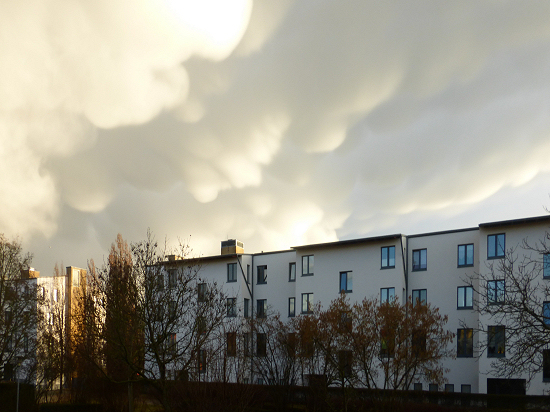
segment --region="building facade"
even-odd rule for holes
[[[478,308],[485,303],[485,299],[504,299],[506,287],[497,279],[487,281],[485,277],[479,275],[487,272],[509,251],[522,255],[522,241],[544,239],[550,224],[550,216],[539,217],[481,224],[477,227],[455,230],[412,235],[399,234],[292,247],[288,250],[247,254],[242,243],[232,240],[222,242],[221,255],[199,258],[201,278],[221,285],[233,309],[229,312],[230,316],[257,317],[278,313],[283,321],[295,316],[307,315],[313,304],[320,303],[325,308],[342,293],[346,293],[352,304],[367,298],[376,298],[381,302],[396,298],[400,301],[413,298],[430,303],[449,318],[447,328],[456,334],[451,348],[457,357],[445,360],[443,365],[447,370],[445,387],[438,387],[427,382],[417,382],[415,389],[479,393],[502,391],[510,381],[503,377],[491,375],[491,363],[506,355],[506,325],[493,325],[495,321],[488,315],[480,315]],[[543,376],[548,372],[540,370],[529,380],[527,376],[515,376],[514,380],[529,394],[543,394],[548,388]],[[541,266],[546,260],[545,256],[538,256]],[[250,370],[249,379],[254,382],[254,371]],[[541,271],[540,281],[546,281]],[[489,328],[493,335],[488,337]]]

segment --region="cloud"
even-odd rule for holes
[[[430,221],[461,223],[459,216],[472,215],[488,221],[508,207],[495,211],[495,200],[527,188],[540,191],[548,172],[550,116],[550,27],[547,22],[550,6],[545,3],[465,1],[454,3],[426,0],[403,3],[364,1],[270,1],[198,2],[109,1],[105,2],[19,2],[0,13],[0,52],[14,64],[0,66],[0,75],[11,80],[0,85],[0,95],[9,97],[0,103],[0,140],[12,142],[3,146],[2,160],[7,174],[0,177],[1,194],[15,199],[0,208],[0,228],[67,245],[66,238],[77,238],[82,250],[106,250],[118,231],[130,239],[142,237],[146,226],[171,238],[191,235],[194,248],[202,254],[217,253],[220,239],[238,237],[249,251],[279,249],[298,244],[432,227]],[[34,193],[32,202],[22,201],[19,193]],[[30,166],[23,172],[16,167],[23,162]]]

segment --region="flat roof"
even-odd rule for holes
[[[505,226],[521,224],[533,223],[546,221],[550,221],[550,214],[540,216],[525,218],[516,219],[500,221],[484,223],[479,224],[479,227],[488,227]]]
[[[385,241],[390,240],[399,239],[404,235],[400,234],[394,234],[390,235],[386,235],[373,237],[354,239],[337,241],[324,243],[312,244],[300,246],[295,246],[291,249],[302,249],[323,247],[342,246],[346,245],[355,244],[374,242]]]

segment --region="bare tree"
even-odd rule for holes
[[[16,240],[10,240],[0,233],[0,366],[3,379],[11,379],[18,378],[34,382],[36,366],[36,330],[40,314],[38,310],[42,297],[37,294],[36,283],[33,278],[33,270],[30,269],[31,255],[23,253],[20,243]]]
[[[493,372],[499,376],[508,377],[521,374],[526,376],[527,381],[531,381],[535,375],[550,367],[550,285],[545,279],[550,277],[550,234],[546,233],[544,238],[534,243],[528,242],[526,238],[519,246],[507,249],[502,258],[495,261],[483,272],[476,275],[478,279],[471,279],[471,284],[479,284],[477,291],[477,309],[481,316],[491,320],[490,324],[501,325],[498,330],[487,322],[480,322],[479,331],[487,334],[487,340],[480,341],[479,348],[480,356],[488,351],[496,358],[491,364]]]

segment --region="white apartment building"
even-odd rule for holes
[[[457,357],[445,361],[447,383],[444,388],[420,382],[414,385],[414,389],[480,393],[492,392],[505,390],[510,381],[489,374],[491,362],[501,356],[506,356],[504,336],[501,342],[490,341],[484,332],[474,333],[482,325],[493,325],[489,316],[480,316],[476,310],[479,300],[487,296],[477,296],[474,291],[485,290],[477,282],[477,274],[482,273],[512,248],[518,253],[522,253],[520,246],[524,239],[535,241],[544,238],[550,224],[550,216],[530,218],[480,224],[478,227],[412,235],[397,234],[326,243],[295,246],[288,250],[247,254],[239,240],[222,241],[221,255],[200,258],[200,277],[223,286],[224,293],[239,307],[238,316],[261,316],[267,311],[280,313],[282,320],[308,313],[310,303],[320,302],[325,309],[344,289],[351,303],[362,301],[365,297],[385,300],[395,297],[402,301],[412,296],[430,303],[449,317],[447,328],[457,334],[452,344]],[[549,389],[541,371],[526,385],[526,376],[517,376],[512,383],[519,393],[526,386],[526,394],[540,395]],[[488,287],[506,288],[497,281]]]

